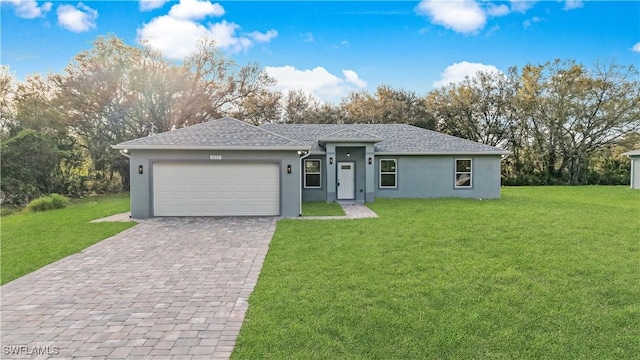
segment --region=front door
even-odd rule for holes
[[[355,199],[355,185],[354,166],[354,162],[340,162],[336,165],[338,166],[337,179],[337,200],[346,199]]]

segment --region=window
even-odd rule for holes
[[[472,186],[472,159],[455,159],[455,188],[468,188]]]
[[[393,188],[397,187],[397,163],[396,159],[380,159],[380,173],[379,186],[382,188]]]
[[[321,160],[305,160],[304,177],[304,188],[321,188]]]

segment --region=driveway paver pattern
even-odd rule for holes
[[[138,225],[75,254],[13,281],[1,287],[1,322],[2,358],[113,359],[205,359],[228,358],[232,351],[248,306],[247,300],[256,283],[278,218],[157,218],[141,221]]]

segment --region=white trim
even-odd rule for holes
[[[304,188],[311,189],[321,189],[322,187],[322,163],[321,159],[305,159],[303,162],[303,168]],[[306,167],[306,163],[309,162],[313,162],[311,161],[315,161],[319,162],[319,172],[315,172],[307,173]],[[312,175],[319,175],[319,186],[308,186],[307,183],[307,174]]]
[[[378,170],[379,176],[379,180],[378,187],[382,189],[393,189],[398,187],[398,163],[397,159],[383,158],[379,160],[379,166]],[[393,174],[394,176],[394,186],[383,186],[382,183],[382,177],[383,173],[382,168],[382,161],[393,161],[395,164],[395,171],[393,172],[385,172],[384,175],[388,175]]]
[[[110,146],[114,149],[143,150],[252,150],[256,151],[269,150],[309,150],[311,146],[220,146],[186,145],[132,145],[120,144]]]
[[[636,149],[638,150],[634,150],[627,152],[621,154],[629,157],[636,156],[640,156],[640,149]]]
[[[419,155],[424,156],[432,155],[435,156],[448,155],[471,156],[494,155],[510,155],[513,153],[505,150],[503,151],[481,151],[475,152],[471,151],[457,152],[376,152],[375,155],[378,156],[401,156],[408,155],[415,156]]]
[[[471,158],[455,158],[454,161],[454,187],[457,189],[469,189],[473,187],[473,159]],[[468,173],[470,178],[469,181],[469,185],[457,185],[457,175],[460,174],[465,174]],[[457,162],[460,161],[468,161],[466,160],[470,161],[470,167],[471,167],[470,171],[457,171]]]

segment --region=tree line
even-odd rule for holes
[[[179,63],[170,62],[146,45],[131,46],[114,36],[96,38],[92,48],[75,56],[61,74],[31,75],[18,82],[7,66],[0,67],[0,136],[2,141],[1,188],[5,204],[20,205],[39,195],[56,192],[72,196],[118,191],[129,187],[128,161],[109,146],[125,141],[207,121],[228,115],[256,125],[264,123],[405,123],[508,149],[514,153],[503,161],[503,183],[515,185],[546,184],[625,184],[629,178],[629,162],[620,153],[640,146],[640,88],[638,72],[633,66],[621,66],[613,62],[597,64],[590,68],[571,60],[561,60],[510,68],[507,73],[481,72],[460,82],[436,89],[423,96],[413,91],[381,85],[373,92],[363,91],[352,92],[336,104],[323,102],[299,89],[284,94],[269,89],[277,83],[257,64],[238,65],[218,49],[214,41],[203,38],[196,52]]]

